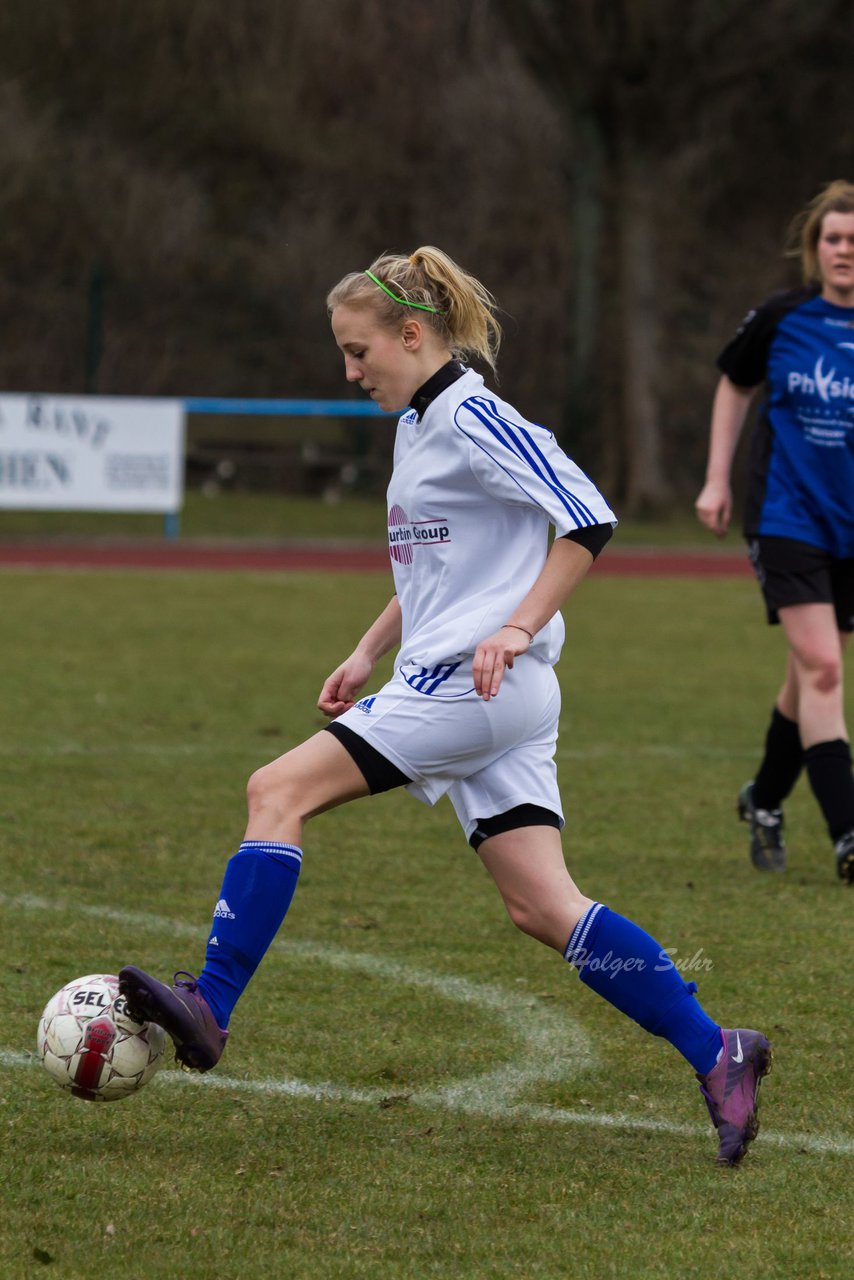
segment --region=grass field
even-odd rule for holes
[[[227,491],[211,496],[197,489],[187,490],[180,523],[183,538],[286,540],[366,541],[384,543],[386,532],[386,506],[384,500],[348,496],[338,503],[326,503],[314,498],[268,492]],[[157,539],[163,537],[164,517],[148,514],[0,510],[0,537],[127,537]],[[716,545],[687,506],[676,510],[669,518],[620,523],[620,545],[693,545],[707,550]],[[740,544],[735,535],[728,544],[735,550]]]
[[[792,866],[784,877],[762,878],[749,867],[733,800],[754,767],[782,660],[779,636],[764,627],[751,581],[590,580],[570,610],[559,761],[568,813],[566,855],[582,888],[648,927],[691,971],[707,1009],[726,1025],[759,1025],[776,1041],[776,1068],[763,1088],[763,1132],[740,1170],[715,1168],[715,1141],[690,1069],[666,1043],[650,1038],[592,995],[555,955],[515,932],[446,804],[430,812],[400,792],[358,803],[310,825],[300,889],[283,931],[234,1017],[232,1040],[218,1072],[196,1081],[167,1068],[128,1102],[93,1106],[64,1096],[32,1061],[36,1022],[46,999],[69,978],[134,962],[162,973],[198,966],[224,863],[242,834],[245,777],[319,726],[314,703],[321,681],[387,599],[385,577],[6,573],[1,575],[0,890],[4,945],[0,979],[0,1091],[4,1179],[0,1199],[0,1276],[253,1278],[418,1280],[422,1278],[841,1277],[852,1274],[849,1192],[854,1148],[850,1125],[850,893],[835,879],[830,846],[803,780],[787,808]]]

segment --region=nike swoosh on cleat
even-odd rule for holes
[[[731,1060],[736,1063],[741,1063],[743,1060],[743,1049],[740,1040],[740,1036],[737,1031],[737,1053],[733,1055]]]

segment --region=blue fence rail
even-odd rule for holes
[[[386,419],[399,416],[386,413],[371,400],[270,399],[256,398],[186,397],[182,400],[185,413],[189,416],[193,414],[206,415],[214,414],[316,417],[370,417]],[[180,512],[171,512],[164,516],[164,533],[167,538],[177,538],[180,532]]]
[[[257,399],[190,397],[182,400],[186,414],[218,414],[351,417],[395,417],[399,415],[386,413],[371,400]]]

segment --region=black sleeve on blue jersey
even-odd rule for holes
[[[601,524],[573,530],[561,536],[579,544],[587,549],[595,559],[613,535],[613,526],[609,524]]]
[[[733,338],[722,351],[717,360],[717,366],[737,387],[753,388],[765,380],[769,350],[781,319],[790,311],[815,295],[815,288],[801,289],[778,292],[745,317]]]

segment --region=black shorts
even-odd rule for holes
[[[779,609],[787,606],[814,603],[830,604],[834,606],[838,628],[843,632],[854,632],[854,558],[837,559],[822,549],[797,540],[773,536],[758,535],[747,539],[749,555],[763,594],[769,624],[779,624]]]

